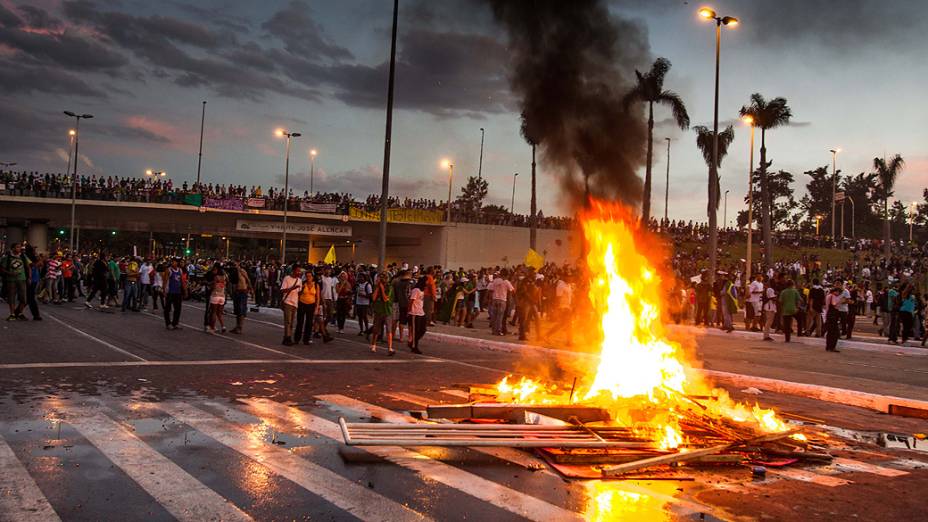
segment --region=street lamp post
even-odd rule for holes
[[[911,244],[913,240],[913,227],[915,219],[916,214],[917,202],[911,202],[909,208],[909,243]]]
[[[727,190],[724,192],[723,219],[723,228],[727,228],[728,227],[727,216],[727,197],[730,191],[731,190]]]
[[[755,129],[753,117],[748,114],[742,118],[744,122],[750,126],[750,140],[748,188],[748,220],[747,225],[748,229],[747,236],[746,269],[746,283],[750,281],[752,268],[752,244],[753,222],[753,164],[754,142]]]
[[[837,179],[836,170],[836,154],[841,151],[840,147],[835,149],[829,149],[832,155],[833,163],[832,209],[831,216],[831,232],[832,242],[836,245],[835,227],[836,217],[836,200],[835,202],[836,194]]]
[[[513,174],[513,179],[512,194],[510,212],[510,220],[512,220],[514,215],[514,200],[516,185],[516,179],[519,174],[518,172],[517,172]]]
[[[697,12],[704,19],[716,21],[715,74],[712,163],[710,171],[709,225],[710,233],[709,243],[710,255],[710,267],[709,282],[714,284],[717,267],[717,250],[718,240],[717,217],[717,206],[718,195],[717,190],[718,168],[718,116],[719,94],[720,46],[721,26],[735,26],[739,23],[737,18],[729,16],[719,17],[714,10],[704,7]]]
[[[289,159],[291,143],[292,138],[300,137],[302,134],[298,132],[290,132],[279,128],[276,132],[277,137],[286,137],[285,168],[284,202],[283,217],[283,227],[281,249],[281,265],[285,264],[287,233],[288,203],[289,195]]]
[[[449,170],[448,187],[448,196],[447,205],[446,220],[449,224],[451,221],[451,200],[452,192],[453,174],[454,164],[450,160],[446,159],[442,161],[442,167]]]
[[[851,198],[848,194],[845,198],[851,202],[852,209],[852,213],[851,230],[852,240],[856,239],[855,228],[855,223],[856,205],[852,197]]]
[[[317,149],[311,149],[310,152],[311,165],[310,188],[310,195],[312,196],[314,193],[314,171],[315,159],[318,153]]]
[[[70,174],[71,170],[71,163],[73,158],[73,154],[74,142],[76,134],[76,130],[71,128],[68,132],[69,139],[68,162],[67,167],[65,172]]]
[[[198,159],[197,172],[197,178],[196,182],[198,188],[201,180],[201,173],[202,155],[203,143],[205,120],[205,110],[207,102],[204,100],[202,103],[201,121],[201,125],[199,141]]]
[[[667,137],[665,139],[667,143],[666,175],[665,184],[665,206],[664,219],[665,223],[669,223],[668,217],[669,187],[670,159],[671,138]]]
[[[75,118],[76,123],[74,133],[74,162],[71,182],[72,186],[72,197],[70,213],[69,249],[73,254],[75,246],[75,225],[76,203],[76,185],[79,144],[79,124],[81,119],[89,119],[94,117],[90,114],[77,114],[71,111],[64,111],[64,114],[69,117]]]
[[[480,128],[481,134],[481,140],[479,160],[478,167],[478,179],[482,179],[482,164],[484,144],[485,130],[484,128]]]

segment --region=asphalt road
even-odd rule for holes
[[[346,449],[340,440],[336,419],[362,420],[420,409],[425,404],[462,402],[461,390],[471,383],[491,383],[514,371],[564,381],[583,369],[582,359],[534,349],[503,351],[425,341],[421,357],[402,349],[395,358],[372,352],[352,328],[328,345],[282,347],[279,320],[273,312],[254,313],[243,336],[203,334],[201,305],[184,306],[181,331],[165,331],[161,317],[145,313],[106,313],[71,305],[44,308],[45,322],[1,323],[0,337],[0,520],[396,520],[429,518],[434,520],[725,519],[829,520],[837,518],[912,519],[928,510],[928,453],[896,450],[835,438],[833,453],[843,458],[840,464],[768,473],[766,480],[752,479],[748,467],[685,471],[692,481],[566,481],[549,469],[538,469],[536,456],[511,450],[419,448]],[[841,354],[827,354],[817,348],[707,335],[696,339],[692,348],[714,369],[928,399],[928,357],[918,354],[845,349]],[[847,406],[776,394],[748,395],[732,388],[733,395],[816,420],[833,434],[836,427],[858,430],[844,435],[865,437],[875,431],[925,432],[924,420],[893,417]],[[441,332],[483,336],[483,332],[441,327]]]

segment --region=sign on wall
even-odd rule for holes
[[[333,224],[299,223],[287,222],[287,234],[294,234],[351,237],[353,228],[349,225]],[[277,221],[241,220],[236,220],[236,230],[250,232],[279,234],[283,232],[283,221]]]

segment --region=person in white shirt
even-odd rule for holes
[[[280,289],[281,293],[281,306],[283,311],[284,327],[284,336],[282,344],[289,346],[293,344],[292,336],[296,311],[298,305],[299,291],[302,286],[302,268],[298,265],[294,265],[290,274],[284,277],[281,283]]]
[[[757,274],[754,281],[751,282],[748,288],[748,294],[746,310],[746,321],[750,319],[750,325],[746,326],[753,331],[759,331],[763,320],[763,315],[762,304],[764,288],[762,274]]]
[[[148,296],[152,295],[152,273],[153,269],[148,259],[145,259],[139,269],[140,299],[142,309],[147,307]],[[155,298],[152,296],[153,303]]]
[[[497,335],[501,336],[505,335],[505,329],[506,309],[509,293],[514,291],[514,286],[507,280],[508,271],[504,269],[499,277],[495,277],[488,285],[488,290],[491,295],[490,316],[493,335]]]
[[[417,281],[415,286],[411,291],[409,297],[409,307],[408,314],[410,318],[411,332],[410,332],[408,345],[412,352],[418,354],[422,353],[419,348],[419,342],[426,332],[427,320],[424,305],[426,281],[426,277],[420,277]]]
[[[562,329],[566,332],[567,338],[567,345],[572,346],[573,337],[572,320],[574,313],[572,309],[573,292],[573,288],[566,273],[561,272],[555,286],[555,299],[557,310],[557,318],[549,335],[556,329]]]
[[[331,269],[327,267],[324,270],[321,280],[321,285],[324,318],[326,322],[331,324],[335,317],[335,303],[337,299],[336,290],[336,286],[338,283],[338,279],[332,275]]]
[[[872,291],[868,285],[866,289],[865,296],[865,315],[868,319],[871,315],[872,305],[874,301],[874,296]]]

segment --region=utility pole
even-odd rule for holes
[[[481,134],[481,140],[479,160],[478,169],[478,179],[482,179],[482,164],[484,144],[484,140],[485,130],[484,128],[480,128]]]
[[[196,182],[198,187],[201,181],[201,174],[202,154],[204,134],[205,116],[205,108],[207,103],[205,100],[202,102],[201,123],[198,157],[197,174]]]
[[[664,222],[669,223],[668,217],[669,187],[670,159],[671,138],[667,137],[665,139],[667,143],[667,150],[665,190],[665,203]]]
[[[394,0],[391,48],[386,115],[384,154],[381,201],[381,209],[379,233],[379,245],[378,266],[381,270],[385,266],[386,254],[387,220],[389,189],[389,178],[392,132],[392,119],[394,95],[396,52],[398,9],[398,0]]]
[[[536,145],[532,142],[531,186],[531,205],[530,228],[530,248],[534,250],[536,249],[537,236],[537,211],[536,188]]]

